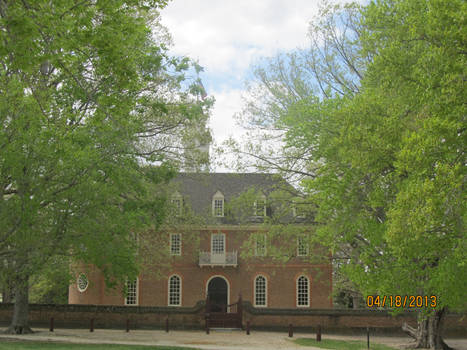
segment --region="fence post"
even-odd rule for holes
[[[240,327],[243,331],[243,323],[242,325],[243,313],[242,296],[240,292],[237,307],[237,314],[239,325],[239,329]]]
[[[316,341],[319,342],[321,341],[321,327],[319,324],[318,327],[316,337]]]
[[[367,349],[370,349],[370,334],[369,327],[367,327]]]
[[[166,321],[165,327],[167,334],[169,331],[169,319],[167,316]]]
[[[54,331],[54,319],[52,316],[50,319],[50,326],[49,331],[52,332]]]
[[[94,332],[94,318],[91,318],[90,323],[90,332]]]
[[[289,327],[288,336],[291,337],[293,337],[293,326],[290,322]]]
[[[205,320],[206,326],[205,324],[206,330],[206,334],[209,334],[210,330],[209,329],[209,320],[210,304],[210,300],[209,295],[208,293],[206,297],[205,314]]]
[[[208,313],[210,312],[210,302],[209,293],[206,298],[206,308],[205,312]]]
[[[247,321],[246,324],[246,335],[250,335],[250,321]]]
[[[126,324],[126,332],[129,332],[130,328],[130,321],[127,317]]]

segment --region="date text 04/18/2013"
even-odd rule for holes
[[[437,305],[437,297],[433,295],[429,296],[415,295],[407,295],[403,296],[399,295],[390,295],[376,296],[368,295],[366,301],[367,307],[372,308],[380,307],[397,308],[421,308],[426,307],[435,308]]]

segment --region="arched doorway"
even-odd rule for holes
[[[226,280],[222,277],[217,276],[212,278],[208,281],[207,290],[210,302],[212,312],[226,312],[227,307],[228,303],[228,284]]]

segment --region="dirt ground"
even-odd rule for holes
[[[173,331],[167,332],[159,330],[152,331],[146,330],[133,330],[128,333],[122,330],[96,330],[92,333],[84,329],[59,329],[51,332],[47,329],[36,328],[34,334],[16,336],[0,334],[0,341],[5,341],[12,338],[17,339],[54,342],[87,343],[97,344],[101,343],[116,344],[166,345],[191,347],[206,350],[269,350],[273,349],[290,350],[294,349],[313,350],[318,348],[298,346],[291,339],[306,337],[314,337],[314,334],[296,333],[293,338],[289,338],[286,333],[253,331],[248,336],[244,331],[234,330],[211,330],[209,335],[201,331]],[[370,342],[381,343],[398,348],[403,345],[409,344],[411,339],[407,337],[374,336],[370,338]],[[449,345],[457,350],[467,350],[467,339],[453,339],[445,340]],[[365,336],[331,335],[323,335],[323,338],[347,340],[366,340]]]

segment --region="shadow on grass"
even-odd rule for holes
[[[5,341],[4,338],[0,344],[0,350],[37,350],[35,349],[44,350],[76,350],[80,349],[87,350],[197,350],[193,348],[171,346],[137,345],[128,345],[106,344],[81,344],[59,343],[53,343],[29,341],[18,341],[14,340],[10,341]]]
[[[343,340],[325,339],[319,342],[314,339],[308,338],[299,338],[293,341],[297,344],[305,346],[311,346],[319,348],[327,349],[344,350],[368,350],[367,343],[363,341]],[[380,344],[370,344],[370,350],[397,350],[395,348]]]

